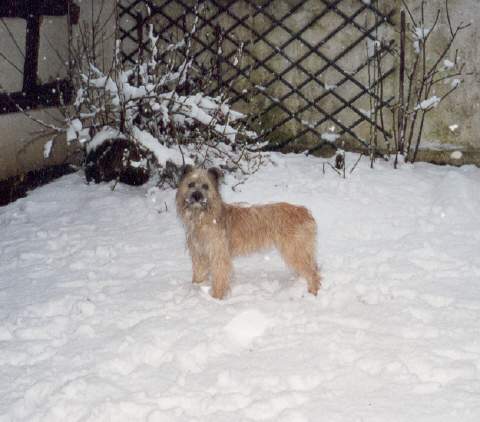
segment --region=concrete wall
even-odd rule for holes
[[[465,70],[472,74],[464,78],[464,83],[442,103],[434,110],[428,114],[423,140],[425,147],[439,148],[451,149],[455,145],[459,145],[462,150],[473,153],[477,156],[477,163],[480,163],[480,110],[480,2],[476,0],[449,0],[450,17],[454,27],[461,23],[471,23],[470,27],[460,33],[450,53],[447,57],[450,61],[454,60],[456,48],[458,51],[459,62],[466,62]],[[428,0],[426,11],[426,27],[431,27],[438,9],[442,10],[438,26],[431,36],[431,46],[427,49],[432,52],[429,61],[436,57],[442,50],[449,37],[449,29],[447,17],[444,11],[445,0]],[[438,84],[435,94],[439,95],[450,89],[450,85]],[[420,16],[420,0],[408,2],[416,5],[411,9],[416,16]]]
[[[466,162],[480,164],[480,2],[476,0],[449,0],[450,17],[454,27],[462,22],[472,24],[469,28],[460,32],[447,58],[453,62],[457,48],[459,62],[466,61],[465,69],[470,75],[461,79],[465,82],[435,109],[428,113],[422,140],[422,151],[417,158],[443,162],[461,163]],[[449,39],[450,32],[447,19],[444,0],[430,0],[425,2],[425,27],[431,27],[438,9],[442,10],[439,23],[430,38],[427,61],[431,64],[442,51]],[[357,37],[356,30],[348,25],[341,33],[320,49],[330,58],[349,45],[353,36]],[[332,13],[326,21],[321,20],[303,36],[313,44],[317,43],[339,23],[338,16]],[[347,71],[354,68],[365,56],[364,42],[339,63]],[[301,9],[294,15],[297,25],[303,24],[302,13],[307,21],[315,9],[310,1]],[[311,134],[297,139],[291,147],[293,150],[306,148],[317,141]],[[386,81],[385,97],[398,94],[398,73]],[[386,40],[393,38],[398,46],[398,36],[389,26],[381,26],[377,37]],[[318,104],[329,112],[339,104],[333,97],[327,96]],[[339,77],[338,73],[331,68],[319,78],[330,84],[334,84]],[[413,14],[418,20],[421,15],[421,0],[407,0]],[[336,91],[344,98],[350,98],[355,91],[355,87],[348,83]],[[256,82],[260,85],[271,77],[265,69],[260,69],[253,75]],[[341,2],[341,9],[347,13],[358,8],[360,0]],[[273,85],[270,94],[276,98],[289,90],[279,83]],[[290,122],[285,128],[289,135],[298,133],[303,129],[301,124]],[[366,140],[369,136],[369,125],[363,122],[355,131]],[[250,111],[254,111],[269,103],[258,95],[254,100]],[[298,2],[286,1],[278,1],[279,15]],[[306,121],[314,122],[321,116],[314,108],[304,115]],[[263,43],[258,43],[253,46],[253,53],[258,57],[262,57],[266,48]],[[438,84],[432,95],[440,95],[446,93],[451,87],[447,84]],[[315,72],[322,60],[312,60],[304,62],[310,71]],[[384,11],[393,7],[395,2],[387,0],[379,0],[378,5]],[[303,76],[301,72],[292,72],[290,82],[294,85],[300,83]],[[353,112],[346,110],[336,116],[343,121],[351,121]],[[294,60],[304,54],[304,49],[300,48],[296,50],[292,48],[289,52]],[[464,152],[462,159],[450,160],[450,153],[458,149]],[[285,61],[280,56],[277,61],[270,62],[277,71],[283,68]],[[365,110],[369,109],[367,98],[354,103],[356,107]],[[266,125],[279,120],[274,110],[265,120]],[[312,90],[304,92],[308,98],[318,94],[319,87],[312,84]],[[296,109],[296,96],[292,96],[285,104],[292,110]],[[363,84],[367,84],[367,75],[365,71],[357,76]],[[252,23],[258,28],[263,28],[265,24],[259,16],[258,21]],[[407,51],[411,60],[414,53],[410,40]],[[398,31],[400,12],[394,16],[394,23]],[[333,123],[327,122],[319,131],[326,132]],[[280,40],[281,29],[272,33],[276,41]],[[390,113],[386,113],[386,126],[391,124]],[[402,8],[401,1],[396,1],[398,10]],[[318,2],[318,9],[323,11],[323,4]],[[388,57],[383,66],[388,67],[390,63]],[[350,137],[346,135],[347,144]],[[295,30],[295,25],[289,24]]]
[[[39,133],[43,128],[21,113],[0,114],[0,180],[31,170],[40,168],[47,165],[61,164],[72,159],[73,150],[68,150],[62,136],[55,136],[51,133],[43,134]],[[67,74],[68,48],[68,29],[66,17],[55,17],[45,16],[42,21],[40,33],[40,43],[38,73],[41,82],[48,82],[53,78],[59,77],[64,78]],[[9,18],[3,20],[4,24],[0,23],[0,53],[4,54],[19,70],[23,69],[23,51],[25,47],[25,21],[21,19],[13,19]],[[0,57],[0,85],[4,91],[11,92],[20,91],[22,86],[22,76],[13,66]],[[102,8],[100,0],[76,0],[81,10],[80,21],[90,22],[93,8],[93,16],[98,16]],[[31,115],[43,121],[61,126],[62,116],[56,108],[44,108],[44,109],[32,111]],[[116,0],[105,0],[100,22],[104,22],[111,14]],[[53,138],[53,146],[49,159],[44,158],[44,144]],[[74,36],[78,36],[78,26],[74,26]],[[112,24],[105,28],[112,35]],[[10,38],[9,31],[14,35],[15,42]]]

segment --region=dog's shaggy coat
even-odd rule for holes
[[[256,251],[276,247],[286,264],[307,280],[309,292],[316,295],[320,286],[320,278],[315,258],[316,228],[315,220],[306,208],[285,203],[245,206],[224,203],[219,192],[219,182],[220,172],[213,168],[208,171],[187,166],[180,181],[176,196],[177,211],[185,226],[187,242],[192,261],[193,271],[193,283],[204,282],[210,274],[212,278],[212,296],[221,299],[227,293],[232,270],[232,258],[239,255],[245,255]]]

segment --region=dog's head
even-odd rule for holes
[[[187,210],[206,211],[222,202],[219,191],[219,181],[222,173],[216,168],[211,168],[206,170],[187,165],[184,169],[183,174],[179,183],[176,198],[178,211],[181,213]]]

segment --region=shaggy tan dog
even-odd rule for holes
[[[211,274],[213,287],[212,297],[222,299],[227,292],[232,271],[232,258],[239,255],[244,255],[257,251],[274,247],[279,251],[285,263],[308,281],[308,291],[316,296],[320,285],[320,279],[315,258],[316,228],[315,220],[306,208],[285,203],[278,203],[265,205],[243,206],[224,203],[219,192],[219,170],[212,168],[207,171],[186,166],[176,194],[177,211],[185,226],[187,243],[193,266],[193,283],[204,282]]]

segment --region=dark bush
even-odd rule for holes
[[[156,161],[152,154],[131,140],[118,138],[105,141],[99,146],[88,153],[86,159],[85,174],[88,182],[93,181],[96,183],[107,182],[114,180],[131,185],[142,185],[148,181],[152,170],[155,166]]]

